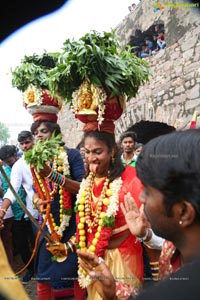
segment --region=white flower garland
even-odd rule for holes
[[[58,155],[58,159],[62,162],[63,170],[63,175],[65,176],[70,175],[70,169],[69,165],[67,152],[65,151],[63,147],[60,147],[60,151]],[[61,236],[62,239],[63,233],[68,225],[69,227],[69,222],[72,216],[64,214],[62,215],[62,219],[60,223],[60,226],[57,226],[54,228],[57,234]],[[48,230],[50,234],[52,233],[49,225],[48,220],[46,224],[48,229]],[[43,218],[45,218],[45,216],[43,213]],[[54,163],[53,164],[54,166]]]
[[[68,160],[68,156],[65,150],[63,149],[61,149],[60,153],[58,155],[58,159],[62,161],[63,169],[63,175],[68,176],[70,175],[70,168]]]

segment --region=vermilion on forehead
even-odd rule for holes
[[[102,147],[95,145],[91,143],[92,144],[89,144],[85,145],[84,149],[87,150],[101,150],[102,148]]]

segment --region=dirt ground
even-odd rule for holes
[[[23,284],[24,287],[26,291],[29,296],[30,300],[37,300],[37,288],[36,290],[37,281],[32,278],[27,284]],[[14,266],[15,272],[18,272],[23,266],[23,264],[19,255],[15,255],[17,256],[14,256]],[[18,276],[21,281],[23,277],[26,273],[26,270],[18,275]]]

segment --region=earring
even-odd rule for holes
[[[112,148],[111,159],[112,164],[114,164],[115,160],[114,154],[115,156],[115,150],[113,149]]]
[[[181,219],[179,222],[179,225],[182,225],[183,221]]]

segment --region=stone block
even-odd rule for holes
[[[197,83],[194,87],[189,90],[187,90],[186,95],[187,93],[187,98],[190,99],[194,99],[199,97],[200,93],[200,85],[198,84]]]
[[[200,99],[196,99],[194,100],[187,100],[185,103],[185,110],[188,110],[198,108],[196,107],[200,106]]]
[[[175,104],[179,104],[185,102],[186,98],[186,97],[185,93],[183,93],[177,96],[173,96],[175,97],[173,99]]]
[[[175,89],[175,93],[176,95],[184,92],[185,90],[183,86],[180,86]]]

